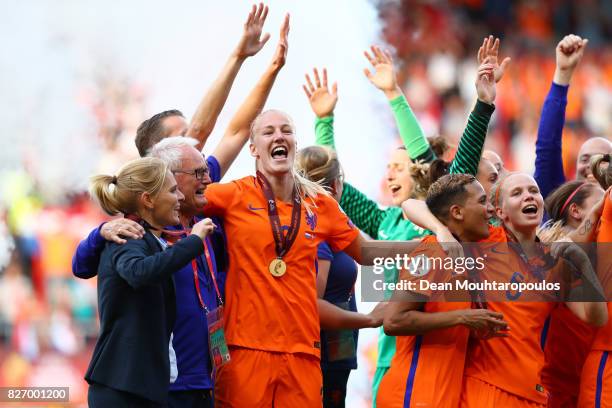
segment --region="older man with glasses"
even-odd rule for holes
[[[212,367],[209,351],[208,323],[207,316],[223,304],[222,297],[224,274],[218,270],[215,255],[223,256],[224,251],[217,250],[223,243],[223,236],[217,231],[205,243],[208,251],[174,274],[177,311],[172,343],[176,356],[178,376],[175,382],[170,385],[169,399],[171,406],[192,406],[192,400],[199,398],[213,398],[210,394],[213,381],[211,377]],[[179,215],[181,224],[177,226],[168,227],[168,235],[174,235],[175,240],[182,238],[201,217],[197,216],[206,203],[204,192],[209,184],[220,179],[220,170],[215,161],[207,161],[212,165],[210,169],[202,153],[196,149],[197,140],[186,137],[177,136],[164,139],[155,145],[150,152],[151,156],[160,158],[168,164],[169,168],[175,176],[179,189],[185,197],[181,204]],[[193,385],[199,385],[202,389],[193,389]],[[219,227],[219,221],[213,220]]]

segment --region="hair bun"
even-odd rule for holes
[[[117,176],[114,175],[112,178],[111,183],[113,184],[117,184]]]

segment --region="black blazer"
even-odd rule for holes
[[[101,326],[99,335],[85,379],[90,383],[95,383],[119,390],[129,392],[150,400],[166,404],[170,379],[169,356],[169,346],[170,336],[174,323],[176,310],[174,286],[172,274],[185,266],[204,251],[203,241],[197,235],[191,235],[181,240],[163,252],[159,242],[148,230],[143,239],[129,241],[123,245],[108,242],[101,255],[98,273],[98,307]]]

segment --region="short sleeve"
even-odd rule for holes
[[[208,185],[205,191],[205,195],[207,202],[202,212],[208,216],[224,216],[225,213],[229,208],[235,197],[240,194],[240,188],[237,182],[232,182],[228,183],[215,183]]]
[[[220,182],[221,178],[221,170],[220,165],[218,161],[215,157],[211,155],[206,158],[207,165],[209,170],[209,174],[211,179],[213,183],[217,183]]]
[[[333,261],[333,253],[331,249],[327,243],[323,242],[322,242],[318,245],[317,252],[317,256],[319,260]]]
[[[359,231],[342,210],[337,202],[332,198],[328,196],[321,196],[318,200],[317,208],[314,209],[319,215],[324,226],[323,231],[323,238],[334,252],[342,251],[358,237]]]

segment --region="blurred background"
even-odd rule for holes
[[[0,62],[0,202],[0,386],[69,386],[73,406],[85,406],[87,388],[83,378],[97,334],[96,281],[75,279],[71,273],[71,257],[79,240],[106,218],[86,194],[88,177],[99,172],[113,173],[126,160],[137,157],[133,139],[139,123],[158,111],[176,108],[190,116],[236,44],[251,3],[246,1],[205,2],[200,0],[107,2],[88,0],[70,0],[14,2],[3,0],[10,12],[0,15],[0,38],[4,38]],[[205,150],[208,154],[217,143],[232,114],[265,69],[273,53],[283,13],[291,12],[288,60],[266,105],[290,112],[297,124],[300,147],[314,143],[314,118],[301,88],[304,73],[316,66],[328,68],[331,81],[338,80],[340,98],[336,111],[336,144],[348,181],[384,205],[390,201],[382,188],[385,165],[390,153],[400,143],[386,99],[362,75],[367,63],[361,52],[373,43],[389,47],[395,55],[399,81],[428,136],[443,135],[451,145],[457,143],[475,99],[476,50],[489,33],[502,37],[501,56],[512,56],[511,68],[499,85],[495,112],[486,145],[499,152],[510,169],[533,171],[535,141],[541,106],[553,76],[555,44],[566,34],[575,33],[591,40],[570,87],[563,147],[566,174],[572,176],[577,150],[584,139],[594,135],[612,136],[612,2],[551,0],[545,1],[474,0],[436,1],[312,0],[308,2],[272,0],[265,30],[273,35],[264,49],[244,64]],[[369,407],[371,377],[375,367],[377,330],[367,329],[360,333],[359,369],[351,374],[347,407]],[[226,181],[252,173],[253,161],[244,151],[226,176]],[[373,304],[362,303],[359,310],[368,311]]]

